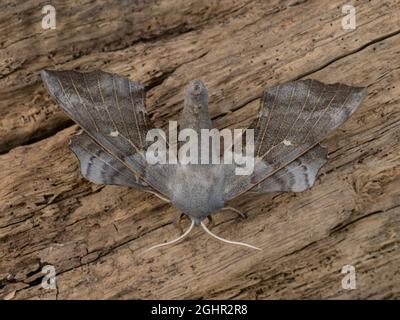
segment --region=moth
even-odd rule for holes
[[[191,219],[191,226],[177,239],[151,247],[151,249],[174,243],[184,238],[195,225],[200,225],[211,235],[226,242],[260,249],[248,244],[223,239],[213,234],[206,226],[204,219],[221,210],[232,210],[243,216],[240,211],[227,205],[228,201],[245,193],[290,192],[301,192],[314,185],[319,169],[327,162],[327,149],[319,145],[321,141],[353,114],[367,93],[367,88],[350,86],[338,83],[326,84],[311,79],[292,81],[265,89],[262,96],[259,115],[247,129],[254,129],[254,171],[248,175],[234,175],[234,166],[225,164],[149,164],[144,155],[147,148],[146,133],[154,127],[146,110],[144,86],[121,76],[101,71],[86,72],[42,70],[41,77],[48,91],[62,109],[83,129],[81,134],[71,137],[70,148],[79,160],[81,173],[87,180],[99,184],[126,186],[151,193],[170,203]],[[202,129],[212,129],[212,123],[208,109],[208,92],[202,80],[193,80],[185,87],[183,108],[179,121],[179,129],[190,128],[198,132]]]

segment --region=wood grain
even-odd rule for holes
[[[72,1],[68,6],[55,2],[57,13],[57,30],[45,31],[40,26],[42,1],[5,2],[0,5],[0,151],[0,289],[0,297],[16,299],[83,299],[96,298],[143,299],[199,298],[208,299],[319,299],[400,298],[400,223],[400,58],[400,5],[398,1],[360,1],[354,3],[357,11],[357,28],[353,31],[342,30],[341,23],[343,1],[261,1],[132,1],[124,7],[89,1]],[[59,109],[48,95],[39,79],[38,72],[45,67],[88,70],[99,68],[124,75],[145,84],[148,91],[148,107],[158,127],[177,117],[182,106],[182,89],[190,79],[204,79],[210,94],[210,111],[216,127],[244,127],[256,117],[261,93],[265,87],[293,79],[312,78],[329,83],[340,82],[352,85],[368,86],[368,95],[357,112],[323,143],[329,148],[329,160],[312,190],[297,194],[244,195],[231,204],[250,215],[244,222],[229,212],[217,213],[214,232],[226,238],[249,243],[264,248],[261,253],[221,244],[197,228],[185,241],[175,246],[144,254],[147,247],[179,235],[172,222],[179,212],[156,197],[126,188],[94,185],[81,178],[76,159],[67,148],[69,139],[78,129]],[[346,264],[354,265],[357,273],[357,290],[343,290],[341,268]],[[42,266],[53,265],[57,273],[57,290],[42,289]]]

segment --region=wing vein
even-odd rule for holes
[[[137,117],[136,115],[135,104],[133,100],[131,88],[131,85],[129,81],[128,80],[128,85],[130,98],[133,112],[135,120],[135,123],[138,134],[139,139],[141,147],[143,147],[143,144],[141,134],[138,123]]]
[[[118,131],[118,128],[114,120],[111,116],[110,114],[103,95],[102,90],[100,83],[100,81],[98,75],[96,75],[97,84],[100,95],[103,105],[104,109],[105,109],[107,114],[113,125],[115,130]]]
[[[99,132],[99,130],[97,124],[95,120],[92,116],[82,98],[81,97],[80,93],[79,93],[77,88],[75,84],[71,74],[69,73],[70,80],[75,91],[79,99],[81,104],[83,105],[97,132]],[[58,81],[61,83],[59,79]]]
[[[87,93],[92,103],[93,107],[99,115],[100,118],[104,121],[103,117],[101,113],[97,108],[95,103],[94,102],[93,98],[90,92],[89,88],[85,74],[86,73],[82,73],[82,75],[85,85]]]
[[[119,112],[120,117],[124,127],[125,131],[125,132],[129,137],[129,133],[124,117],[122,115],[121,109],[118,97],[116,91],[114,75],[112,75],[113,90],[115,102],[116,102],[117,108]]]
[[[290,128],[288,132],[284,138],[283,140],[286,140],[291,134],[293,129],[297,123],[297,122],[303,113],[305,106],[307,103],[311,90],[311,86],[313,82],[313,80],[311,80],[311,83],[309,87],[308,88],[307,95],[305,99],[301,109],[298,115],[293,124]]]
[[[277,86],[277,87],[273,102],[271,109],[271,110],[268,115],[268,119],[264,129],[263,132],[261,140],[259,144],[258,149],[256,156],[258,156],[260,151],[261,151],[262,144],[265,137],[265,134],[267,130],[269,123],[270,120],[272,116],[272,114],[275,108],[275,101],[277,100],[279,93],[279,86]]]
[[[292,103],[295,90],[296,90],[297,84],[296,82],[295,82],[292,89],[290,99],[288,104],[285,110],[284,116],[282,120],[280,121],[276,136],[278,137],[281,130],[282,125],[283,123],[286,119],[287,114],[290,107]],[[272,143],[272,147],[273,145],[274,147],[276,138],[275,137],[273,142]]]
[[[312,132],[313,132],[316,126],[322,118],[324,116],[331,105],[333,101],[336,97],[340,89],[338,88],[335,92],[333,96],[326,107],[325,108],[317,120],[310,129],[306,135],[301,143],[301,144],[305,142],[310,134]]]

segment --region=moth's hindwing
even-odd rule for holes
[[[135,172],[131,171],[120,161],[105,151],[84,132],[79,134],[72,137],[69,147],[79,160],[81,172],[84,177],[90,181],[97,184],[118,185],[138,188],[146,191],[148,187]]]
[[[320,168],[327,162],[327,149],[318,144],[318,145],[274,174],[267,178],[259,184],[249,191],[251,192],[260,193],[280,191],[283,192],[302,192],[313,186]]]

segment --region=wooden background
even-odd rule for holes
[[[290,298],[375,299],[400,297],[400,128],[400,2],[395,0],[380,1],[294,0],[218,0],[210,1],[184,0],[116,1],[113,5],[104,0],[51,1],[57,12],[57,30],[43,30],[41,8],[50,1],[5,1],[0,5],[0,297],[8,299],[78,299],[101,298],[132,299],[208,298],[229,299],[286,299]],[[177,117],[182,106],[182,89],[190,79],[199,78],[205,81],[210,93],[210,111],[216,127],[243,127],[256,117],[260,96],[264,88],[293,79],[308,78],[368,87],[369,94],[355,114],[323,143],[329,147],[329,161],[312,189],[299,194],[281,193],[240,197],[233,205],[250,215],[244,222],[229,212],[217,213],[214,232],[226,238],[246,242],[264,248],[261,252],[224,244],[208,236],[203,230],[196,228],[186,240],[176,246],[144,253],[148,246],[177,237],[178,231],[172,223],[178,211],[156,197],[123,187],[94,185],[81,178],[76,159],[68,149],[68,139],[78,129],[52,101],[39,78],[39,71],[46,67],[57,69],[104,70],[127,76],[146,85],[149,111],[158,127]],[[355,31],[342,30],[342,5],[351,3],[356,7],[357,27]],[[43,266],[51,264],[56,268],[57,290],[44,290],[41,285]],[[343,290],[341,268],[348,263],[356,268],[357,289]]]

